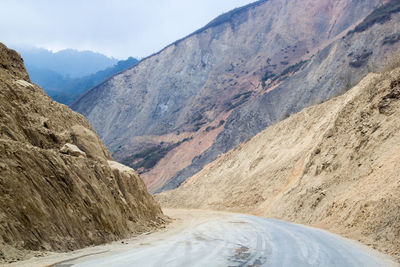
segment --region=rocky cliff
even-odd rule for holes
[[[68,108],[51,100],[42,89],[31,83],[19,54],[0,43],[0,263],[18,260],[31,255],[41,254],[37,251],[64,251],[114,240],[154,229],[163,222],[161,209],[147,191],[143,182],[132,169],[115,162],[86,119]]]
[[[379,74],[370,74],[355,87],[343,95],[318,105],[310,107],[268,128],[234,150],[220,156],[217,160],[189,179],[177,189],[161,193],[157,198],[166,207],[176,207],[229,210],[256,214],[320,227],[363,242],[394,256],[400,257],[400,182],[399,178],[400,158],[400,67],[391,71]]]
[[[154,192],[175,188],[221,154],[230,150],[272,124],[308,106],[341,94],[355,84],[371,70],[381,69],[398,49],[399,21],[397,1],[393,1],[369,16],[377,8],[388,1],[372,0],[365,1],[351,0],[318,0],[294,1],[271,0],[262,1],[228,12],[193,34],[172,44],[156,54],[143,60],[136,66],[112,78],[88,92],[73,104],[72,108],[83,114],[89,119],[116,159],[139,170],[149,189]]]

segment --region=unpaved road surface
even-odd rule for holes
[[[222,266],[350,266],[390,266],[391,262],[387,262],[376,253],[358,246],[350,241],[321,230],[269,219],[245,215],[226,215],[221,217],[216,217],[194,226],[164,240],[150,244],[128,251],[111,255],[100,255],[90,258],[58,264],[57,266],[74,266],[78,267],[99,266]]]
[[[109,245],[84,250],[74,255],[66,254],[54,265],[59,267],[74,266],[78,267],[97,266],[206,266],[338,266],[342,267],[349,266],[398,266],[391,258],[352,241],[345,239],[322,230],[274,220],[246,215],[201,211],[183,211],[172,210],[165,212],[173,218],[178,218],[167,230],[148,235],[140,238]]]

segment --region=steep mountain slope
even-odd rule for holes
[[[127,59],[119,61],[113,66],[89,75],[77,78],[74,78],[63,76],[51,70],[37,69],[31,66],[28,70],[31,80],[45,90],[45,91],[51,98],[60,103],[69,105],[75,101],[79,96],[92,87],[99,84],[108,78],[124,70],[132,67],[138,63],[137,59],[131,57]]]
[[[393,255],[400,256],[400,184],[399,180],[400,156],[400,67],[392,71],[381,74],[370,74],[346,94],[319,105],[310,107],[270,127],[236,149],[221,156],[175,190],[162,193],[156,197],[165,207],[208,208],[246,212],[308,224],[319,226],[364,242]]]
[[[68,108],[51,100],[42,89],[31,83],[19,54],[0,43],[0,263],[17,260],[36,253],[30,251],[45,251],[52,250],[63,251],[114,240],[153,229],[163,222],[161,208],[148,193],[144,184],[132,169],[115,162],[86,119]]]
[[[144,60],[133,68],[113,77],[106,82],[94,88],[73,104],[72,108],[86,116],[109,148],[116,159],[139,170],[149,189],[154,192],[175,188],[187,178],[199,171],[204,165],[213,161],[220,154],[228,151],[272,124],[306,107],[342,93],[356,83],[372,69],[378,69],[387,64],[386,60],[400,45],[395,41],[383,44],[385,39],[399,34],[397,13],[389,16],[389,20],[378,20],[370,24],[362,31],[355,31],[346,35],[383,1],[332,0],[302,1],[264,0],[223,15],[190,36],[178,41],[156,54]]]

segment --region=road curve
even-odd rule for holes
[[[338,266],[342,267],[349,266],[375,267],[380,266],[399,266],[376,252],[358,245],[348,240],[322,230],[312,228],[280,221],[244,215],[233,215],[228,217],[215,219],[206,222],[163,240],[127,251],[110,255],[98,255],[94,257],[67,262],[56,265],[60,267],[73,266],[79,267],[96,266],[178,266],[276,266]]]

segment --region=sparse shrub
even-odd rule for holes
[[[203,125],[207,123],[203,121],[204,122],[199,122],[193,125],[197,128],[198,127],[199,128]]]
[[[369,58],[373,53],[372,51],[365,51],[359,55],[355,56],[354,60],[350,62],[349,63],[350,66],[354,68],[359,68],[365,65],[367,62]]]
[[[246,102],[253,93],[252,91],[248,91],[248,92],[241,93],[234,96],[232,100],[227,102],[224,104],[226,108],[225,107],[225,111],[229,111],[241,105]]]
[[[199,114],[193,117],[191,121],[192,122],[194,122],[199,121],[203,119],[203,116],[200,112]]]
[[[396,43],[400,41],[400,34],[392,34],[394,35],[386,36],[384,39],[382,43],[382,45],[391,45]]]
[[[177,147],[181,144],[188,141],[194,137],[189,137],[191,138],[186,138],[179,142],[170,144],[166,144],[165,142],[162,142],[158,145],[147,148],[135,154],[130,157],[125,158],[122,162],[126,165],[130,166],[135,169],[145,169],[140,173],[144,173],[153,167],[164,157],[168,154],[168,152]],[[133,164],[134,161],[138,161]]]
[[[209,132],[215,129],[217,127],[213,126],[209,126],[204,130],[207,132]]]
[[[308,61],[309,60],[303,60],[299,62],[298,62],[295,64],[290,66],[285,69],[278,75],[276,75],[269,71],[267,71],[265,75],[262,79],[261,82],[263,87],[267,86],[266,85],[265,82],[269,79],[271,79],[271,82],[275,82],[277,80],[282,80],[289,74],[294,73],[300,70],[304,64],[305,65]]]
[[[282,76],[286,75],[290,73],[294,73],[301,69],[302,66],[308,62],[308,60],[303,60],[295,64],[290,66],[284,70],[283,69],[282,73],[279,75]]]
[[[262,78],[262,82],[266,83],[264,82],[267,81],[269,79],[273,79],[276,75],[276,74],[268,70],[267,72],[266,70],[266,72]]]

